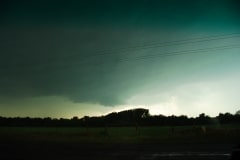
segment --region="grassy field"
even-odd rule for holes
[[[0,127],[0,141],[3,142],[11,142],[9,141],[18,142],[58,142],[81,143],[124,143],[122,144],[131,143],[160,143],[164,144],[168,143],[172,144],[193,143],[200,143],[207,144],[211,143],[215,144],[220,143],[240,143],[240,125],[224,125],[222,126],[207,126],[203,127],[199,126],[190,126],[168,127],[140,127],[137,129],[134,127],[110,127],[106,128],[102,127],[96,128],[86,128],[80,127],[76,128],[70,127],[28,127]]]

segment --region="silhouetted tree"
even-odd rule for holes
[[[63,126],[69,127],[74,126],[80,126],[85,127],[87,132],[89,127],[105,127],[104,130],[107,130],[107,126],[135,126],[137,131],[139,128],[139,126],[170,126],[195,125],[199,125],[216,124],[240,123],[240,115],[238,110],[234,115],[227,113],[221,113],[217,116],[212,118],[208,116],[203,113],[198,116],[199,117],[193,118],[189,118],[183,115],[179,116],[173,116],[155,115],[151,116],[149,113],[149,110],[140,108],[138,109],[126,110],[124,111],[111,113],[104,116],[96,117],[90,117],[86,116],[82,118],[74,117],[70,119],[66,119],[62,118],[58,119],[55,118],[53,119],[49,117],[43,118],[18,117],[10,118],[4,117],[0,117],[0,126],[42,126],[49,127],[56,126],[54,127]]]
[[[239,110],[234,114],[236,115],[240,115],[240,110]]]

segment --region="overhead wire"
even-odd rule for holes
[[[233,44],[235,45],[215,46],[216,47],[201,48],[189,50],[184,50],[169,52],[164,52],[158,51],[158,53],[154,54],[146,54],[147,52],[143,55],[136,54],[138,55],[134,57],[119,58],[117,57],[110,57],[110,55],[117,55],[121,56],[122,54],[121,49],[117,50],[114,50],[111,54],[109,53],[99,53],[97,52],[91,56],[86,56],[80,57],[80,61],[74,62],[70,61],[70,63],[64,63],[65,61],[60,62],[56,63],[52,62],[51,64],[44,66],[52,66],[57,65],[59,68],[60,66],[65,67],[75,65],[80,65],[98,63],[98,65],[106,63],[106,61],[100,63],[95,60],[97,59],[92,59],[89,57],[95,58],[105,56],[104,58],[110,58],[108,62],[110,63],[112,62],[116,63],[125,62],[140,60],[144,60],[162,57],[173,56],[188,54],[204,52],[208,52],[213,51],[231,49],[236,48],[240,48],[240,44]],[[148,46],[147,44],[143,44],[143,46],[139,46],[139,47],[135,46],[134,48],[130,47],[127,47],[131,50],[127,50],[127,48],[125,48],[124,52],[131,51],[136,51],[140,49],[151,49],[164,47],[169,46],[173,46],[196,43],[213,41],[218,40],[222,40],[232,38],[240,38],[240,33],[230,33],[232,34],[228,34],[209,36],[186,39],[174,41],[163,42],[156,45],[152,45]],[[29,66],[25,64],[23,64],[23,66]]]
[[[240,33],[233,33],[229,34],[217,35],[201,37],[185,39],[180,40],[172,41],[161,42],[157,41],[153,43],[152,42],[148,43],[141,43],[143,44],[127,47],[119,48],[107,50],[98,51],[94,51],[93,54],[91,54],[83,57],[86,57],[84,58],[99,56],[104,56],[118,55],[119,53],[123,53],[131,51],[140,50],[142,50],[154,48],[166,47],[180,45],[198,43],[203,42],[207,42],[211,41],[227,39],[234,38],[240,38]]]
[[[240,44],[236,44],[234,45],[229,45],[214,47],[202,48],[191,50],[186,50],[171,52],[160,53],[147,55],[141,56],[130,58],[125,58],[119,59],[119,62],[124,61],[134,60],[138,60],[150,58],[164,57],[171,56],[181,55],[188,54],[203,52],[208,52],[220,50],[232,49],[236,48],[240,48]]]
[[[118,58],[108,59],[108,61],[101,62],[99,61],[94,61],[95,62],[91,63],[93,61],[88,62],[80,63],[76,62],[78,63],[65,64],[64,66],[68,66],[71,65],[75,66],[87,64],[94,64],[95,66],[106,65],[104,64],[115,63],[133,62],[136,61],[147,61],[160,58],[175,56],[179,56],[184,55],[197,53],[202,54],[208,53],[211,54],[219,54],[221,53],[215,51],[224,50],[228,50],[233,49],[240,48],[240,44],[235,44],[233,45],[228,45],[211,47],[194,49],[192,50],[184,50],[172,52],[166,52],[154,54],[142,56],[133,57],[129,58]],[[225,51],[224,53],[226,53]]]

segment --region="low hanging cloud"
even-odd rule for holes
[[[75,102],[84,102],[99,103],[107,106],[111,106],[124,103],[128,96],[136,92],[134,88],[144,85],[148,74],[146,73],[147,69],[135,66],[135,68],[129,69],[129,66],[125,66],[121,63],[117,61],[125,57],[120,54],[104,55],[107,51],[103,52],[96,50],[104,50],[106,44],[113,47],[120,43],[123,45],[127,35],[127,33],[121,37],[115,32],[108,31],[107,33],[111,33],[104,41],[94,33],[97,30],[89,31],[89,36],[93,38],[86,41],[85,31],[75,31],[73,35],[71,30],[52,31],[46,30],[36,30],[32,31],[22,30],[17,32],[11,29],[6,29],[2,32],[1,43],[1,73],[0,83],[1,89],[0,93],[2,97],[10,97],[14,98],[44,96],[64,96],[69,98]],[[117,35],[119,38],[112,38]]]
[[[1,61],[0,93],[1,97],[19,98],[24,97],[55,96],[67,97],[74,102],[81,102],[98,103],[107,106],[113,106],[125,104],[133,96],[146,91],[158,88],[160,93],[164,92],[169,89],[174,88],[185,83],[191,83],[195,81],[202,81],[214,78],[215,80],[219,77],[220,79],[230,71],[234,73],[237,71],[239,54],[237,49],[232,51],[233,58],[225,54],[208,54],[192,54],[188,55],[164,57],[138,60],[138,56],[156,55],[160,52],[174,52],[180,48],[152,48],[145,50],[140,50],[115,53],[119,49],[114,49],[113,53],[105,51],[95,51],[105,49],[106,44],[120,48],[119,44],[127,46],[125,40],[128,35],[128,31],[114,39],[118,32],[106,32],[111,34],[103,40],[90,31],[88,32],[94,39],[85,40],[85,31],[75,31],[74,34],[70,30],[52,31],[44,30],[13,32],[15,31],[10,29],[3,33],[6,35],[1,37]],[[192,45],[188,46],[185,47],[191,49]]]
[[[153,88],[159,88],[159,93],[169,87],[174,88],[187,81],[201,80],[227,72],[232,69],[235,73],[239,56],[237,50],[232,54],[234,58],[227,56],[214,56],[194,54],[181,56],[157,57],[157,54],[180,51],[181,47],[174,46],[158,48],[157,46],[149,47],[150,42],[163,43],[167,41],[174,41],[186,38],[193,38],[202,34],[202,28],[208,36],[214,35],[216,30],[226,33],[226,31],[238,31],[239,25],[237,8],[233,5],[225,5],[229,3],[224,0],[216,4],[208,1],[202,2],[199,8],[193,1],[185,0],[180,3],[176,0],[170,1],[128,1],[93,1],[83,1],[51,3],[47,1],[30,2],[2,3],[5,9],[1,10],[0,37],[0,98],[13,98],[51,96],[59,96],[68,98],[74,102],[98,103],[105,106],[113,106],[126,104],[130,98],[140,93]],[[213,45],[209,42],[201,44],[197,47],[200,48],[208,46],[213,47],[221,44],[237,42],[233,40],[233,42],[217,42]],[[197,46],[188,45],[183,46],[184,50],[191,50]],[[227,60],[236,66],[229,67]],[[219,61],[223,61],[227,63],[222,65]],[[148,49],[141,49],[142,46],[148,47]],[[224,16],[212,14],[213,12]],[[146,58],[150,55],[150,59]]]

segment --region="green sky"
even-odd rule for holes
[[[179,115],[183,114],[191,116],[196,116],[203,112],[214,117],[220,112],[227,112],[234,113],[240,109],[240,101],[238,97],[240,76],[240,3],[236,0],[162,0],[135,0],[129,1],[119,0],[113,1],[107,0],[61,1],[10,1],[0,2],[1,19],[0,26],[0,116],[63,117],[68,117],[88,115],[99,115],[114,111],[132,108],[142,107],[150,109],[151,114]]]

